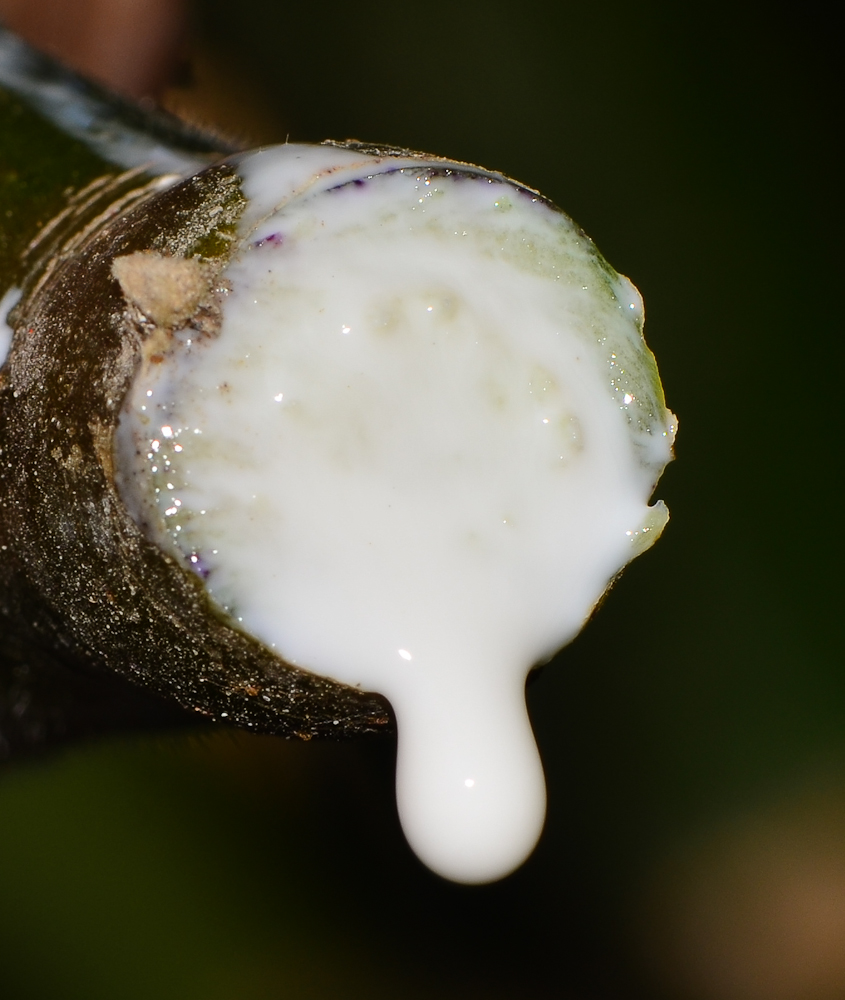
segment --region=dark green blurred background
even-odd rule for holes
[[[634,280],[647,301],[647,338],[659,361],[669,404],[681,419],[676,459],[657,488],[673,516],[661,543],[629,569],[589,628],[529,688],[530,707],[548,776],[550,808],[545,838],[525,868],[499,885],[471,889],[446,884],[420,866],[403,843],[393,809],[391,745],[286,745],[244,736],[102,743],[7,773],[0,784],[0,996],[14,1000],[264,1000],[316,998],[831,1000],[845,996],[845,684],[842,649],[841,356],[839,176],[835,176],[834,31],[810,8],[743,4],[468,2],[460,5],[202,0],[197,10],[197,50],[217,54],[234,95],[255,95],[264,131],[295,140],[352,137],[409,146],[499,169],[547,193],[588,231],[613,265]]]

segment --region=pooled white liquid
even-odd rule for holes
[[[403,828],[414,851],[434,872],[461,882],[487,882],[506,875],[527,858],[541,833],[545,812],[545,780],[523,699],[526,673],[575,636],[614,575],[658,535],[668,515],[663,505],[647,506],[655,482],[671,454],[674,420],[663,404],[653,360],[641,337],[642,303],[633,285],[607,267],[583,232],[541,199],[494,174],[438,161],[370,156],[354,150],[287,145],[245,156],[239,165],[248,206],[241,221],[239,246],[222,276],[229,286],[219,338],[182,330],[164,363],[143,369],[132,386],[118,439],[125,501],[156,541],[202,575],[212,596],[242,628],[300,667],[389,697],[398,726],[397,800]]]
[[[13,285],[0,299],[0,365],[4,364],[12,343],[13,331],[8,322],[8,315],[20,299],[21,289]]]

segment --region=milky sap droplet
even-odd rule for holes
[[[541,762],[530,725],[520,684],[493,690],[489,685],[474,691],[460,692],[416,689],[409,699],[393,697],[398,733],[396,792],[400,821],[409,844],[422,862],[442,877],[467,884],[487,883],[504,877],[521,865],[532,852],[542,832],[546,805],[545,783]]]

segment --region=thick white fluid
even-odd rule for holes
[[[671,455],[674,419],[664,406],[653,360],[641,337],[642,303],[631,283],[615,274],[571,221],[533,194],[494,174],[441,161],[370,156],[354,150],[287,145],[245,156],[239,166],[248,202],[236,251],[223,276],[229,286],[220,337],[199,339],[192,330],[179,331],[165,362],[142,370],[133,386],[120,427],[119,453],[125,502],[161,546],[201,573],[213,598],[245,629],[295,665],[389,697],[399,732],[397,794],[401,822],[412,848],[431,869],[458,882],[485,882],[504,876],[529,856],[541,832],[545,813],[545,780],[524,704],[526,673],[575,636],[614,575],[658,535],[668,515],[663,505],[647,506],[654,483]]]
[[[0,365],[4,364],[13,340],[13,331],[8,322],[8,315],[20,299],[21,291],[18,287],[12,286],[0,299]]]

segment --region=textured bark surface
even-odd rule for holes
[[[65,710],[67,732],[85,728],[86,709],[75,714],[62,708],[76,692],[117,691],[115,717],[168,721],[175,715],[168,705],[256,731],[291,737],[366,735],[391,729],[386,701],[293,668],[234,627],[211,606],[200,580],[146,540],[117,495],[113,477],[113,438],[121,406],[148,337],[166,335],[126,301],[112,272],[114,259],[144,250],[176,258],[199,257],[209,272],[209,296],[197,311],[196,324],[207,331],[214,318],[214,272],[228,257],[231,235],[243,202],[235,169],[222,164],[167,189],[134,172],[96,182],[29,251],[23,299],[10,317],[15,333],[9,359],[0,373],[0,633],[3,637],[0,659],[0,729],[11,749],[59,735]],[[150,694],[132,700],[127,681]],[[33,695],[50,689],[56,698]]]

